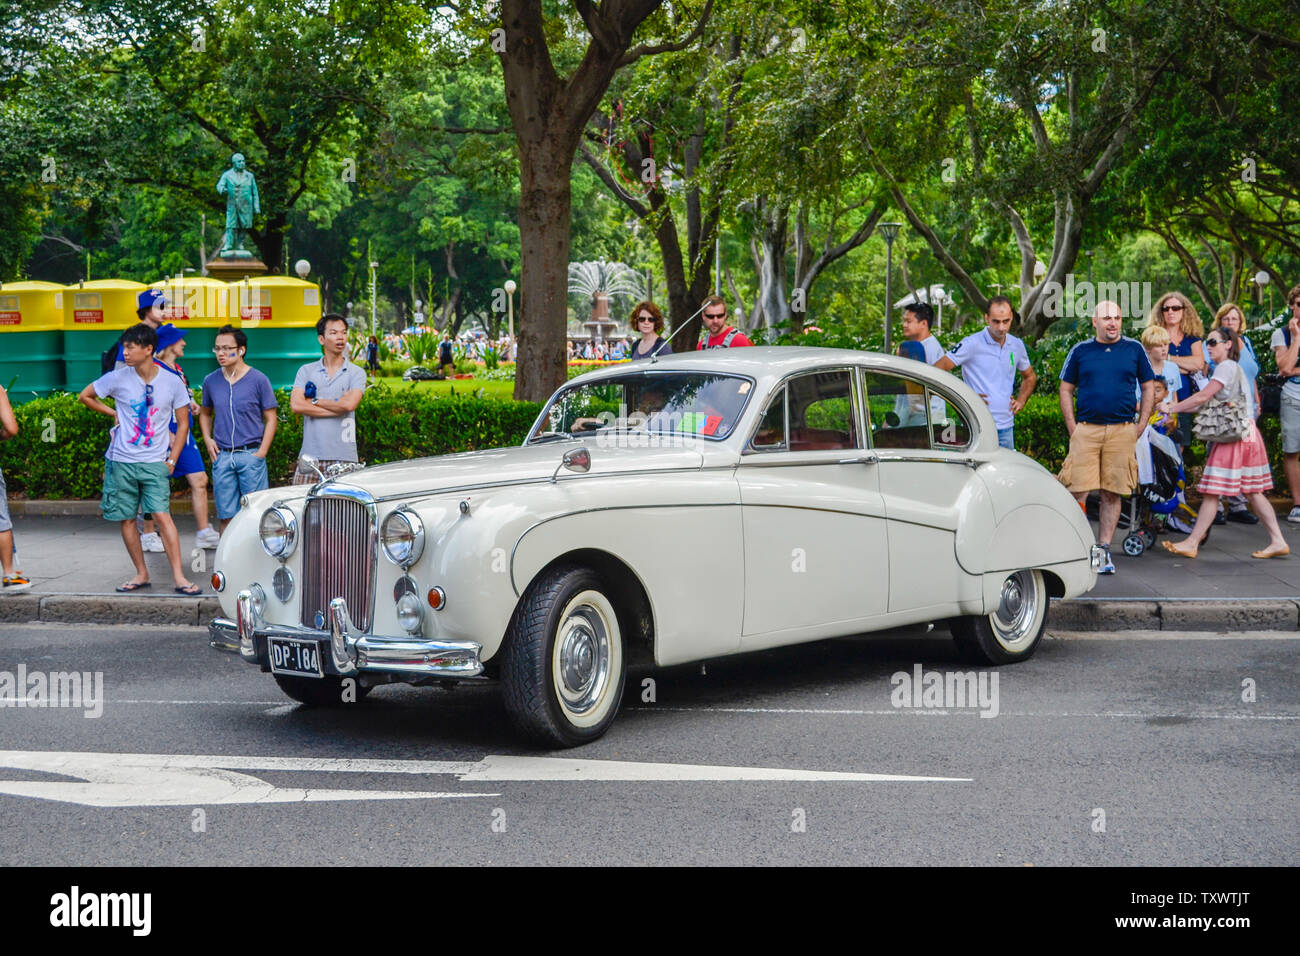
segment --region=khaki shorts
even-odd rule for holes
[[[1123,495],[1129,495],[1137,486],[1138,470],[1135,451],[1136,439],[1135,426],[1129,423],[1109,425],[1079,423],[1070,439],[1069,451],[1058,478],[1071,492],[1076,494],[1096,490],[1104,490]]]

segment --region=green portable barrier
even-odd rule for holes
[[[61,299],[64,286],[35,280],[0,284],[0,384],[7,388],[14,404],[45,396],[65,386],[63,312]]]
[[[68,391],[78,392],[101,375],[101,354],[120,337],[122,331],[138,322],[137,301],[139,293],[147,287],[143,284],[125,280],[111,279],[86,282],[65,287],[62,292],[65,382]]]

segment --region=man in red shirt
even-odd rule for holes
[[[754,345],[741,331],[727,325],[728,312],[726,302],[721,296],[713,295],[704,300],[702,313],[707,332],[697,345],[697,350],[749,346]]]

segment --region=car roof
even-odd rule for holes
[[[829,366],[851,364],[869,365],[874,368],[938,382],[952,382],[952,376],[918,361],[877,352],[819,347],[789,346],[755,346],[735,348],[702,350],[664,355],[658,361],[644,360],[622,363],[585,373],[581,378],[588,381],[656,370],[709,371],[732,373],[751,377],[761,382],[779,380],[796,372]]]

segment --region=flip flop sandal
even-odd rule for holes
[[[190,596],[198,596],[203,593],[201,588],[196,585],[192,584],[187,587],[175,587],[174,591],[179,594]]]
[[[116,588],[117,592],[127,593],[150,588],[152,584],[149,582],[142,583],[128,583]]]

